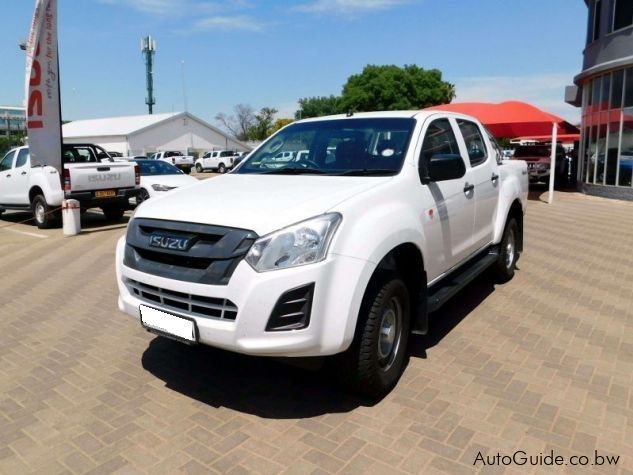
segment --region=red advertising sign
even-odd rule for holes
[[[60,110],[59,79],[58,45],[57,36],[57,0],[36,0],[35,9],[27,46],[26,75],[25,87],[26,101],[26,121],[31,161],[32,165],[45,165],[54,166],[61,174],[62,162],[61,127]]]

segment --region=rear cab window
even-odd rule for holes
[[[20,168],[26,165],[29,159],[29,150],[28,148],[24,148],[19,150],[15,165],[15,168]]]

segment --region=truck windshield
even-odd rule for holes
[[[297,123],[289,126],[268,140],[237,169],[234,173],[251,174],[306,174],[358,176],[367,175],[396,175],[401,169],[415,124],[415,120],[410,118],[348,118],[344,119]]]

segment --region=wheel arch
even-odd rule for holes
[[[410,328],[417,333],[426,333],[428,329],[428,316],[426,311],[427,295],[427,280],[422,250],[413,242],[404,242],[392,248],[377,264],[364,290],[363,299],[366,293],[372,290],[386,273],[396,273],[402,277],[409,292],[411,315]],[[357,318],[357,327],[360,320]]]
[[[46,199],[43,189],[38,185],[32,186],[29,192],[29,203],[32,203],[34,198],[38,195],[42,195]]]

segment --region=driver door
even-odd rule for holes
[[[11,188],[10,183],[12,176],[12,170],[14,158],[17,152],[14,151],[9,151],[0,162],[0,204],[10,204],[10,199],[9,197]]]
[[[428,189],[428,193],[422,193],[420,206],[422,225],[426,232],[430,265],[427,270],[429,282],[445,273],[461,263],[472,251],[472,238],[475,210],[474,191],[470,183],[470,167],[461,154],[457,139],[457,130],[452,119],[444,117],[432,120],[425,131],[419,161],[428,164],[433,157],[450,156],[459,156],[464,162],[466,171],[464,177],[431,182],[420,187]]]

